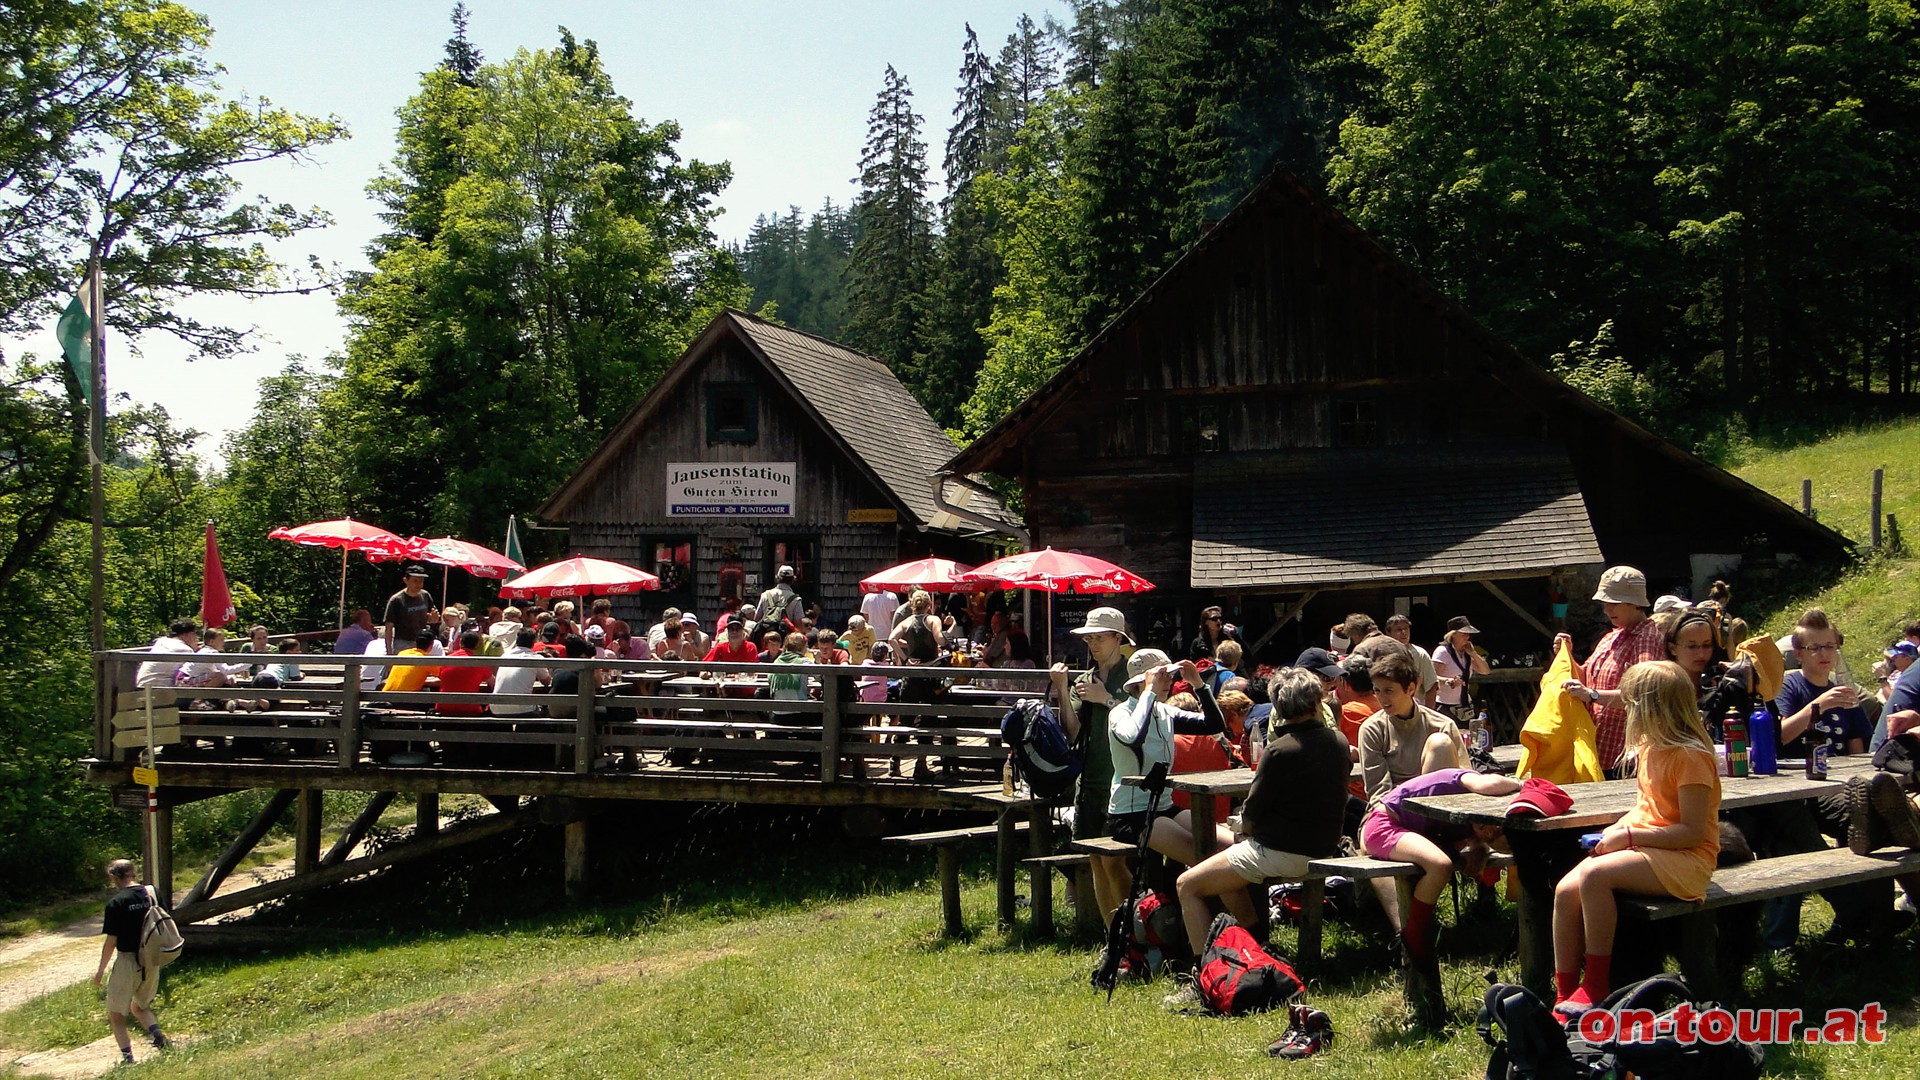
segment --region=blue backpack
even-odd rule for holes
[[[1002,743],[1009,748],[1015,768],[1034,794],[1043,798],[1050,798],[1067,792],[1081,773],[1085,763],[1083,750],[1070,742],[1055,712],[1041,701],[1028,699],[1015,703],[1003,717],[1001,724]]]

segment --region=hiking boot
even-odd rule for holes
[[[1169,1011],[1184,1014],[1198,1014],[1206,1011],[1206,1003],[1196,981],[1189,976],[1175,976],[1176,989],[1162,998],[1162,1006]]]
[[[163,1033],[156,1029],[149,1032],[151,1045],[157,1050],[163,1051],[169,1048],[170,1042]]]
[[[1856,775],[1848,778],[1844,792],[1846,801],[1848,821],[1848,847],[1854,854],[1864,856],[1870,854],[1876,846],[1876,823],[1871,804],[1869,783],[1867,777]]]
[[[1287,1033],[1268,1047],[1269,1056],[1289,1060],[1297,1060],[1312,1056],[1331,1044],[1334,1038],[1330,1017],[1323,1011],[1304,1004],[1288,1005],[1290,1024]]]
[[[1896,777],[1889,772],[1877,771],[1867,780],[1868,796],[1873,816],[1881,822],[1886,836],[1894,845],[1911,849],[1920,849],[1920,816],[1901,788]]]

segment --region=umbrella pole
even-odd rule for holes
[[[347,564],[347,549],[343,546],[341,550],[342,555],[339,598],[338,621],[337,629],[344,629],[344,606]]]
[[[1052,661],[1053,639],[1052,635],[1053,629],[1052,621],[1053,607],[1052,599],[1053,593],[1049,588],[1046,599],[1047,635],[1047,659],[1050,668]]]
[[[439,598],[440,606],[444,611],[448,601],[448,597],[447,593],[450,571],[450,566],[443,565],[443,584],[442,593]]]

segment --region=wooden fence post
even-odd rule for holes
[[[337,747],[339,768],[350,770],[357,766],[360,735],[360,713],[359,702],[361,683],[361,664],[357,661],[349,661],[344,667],[342,687],[342,709],[339,721],[339,737]]]
[[[1882,547],[1882,501],[1884,468],[1875,468],[1872,474],[1871,509],[1871,548],[1877,552]]]
[[[1804,516],[1815,517],[1812,503],[1813,499],[1812,493],[1813,487],[1813,482],[1811,478],[1803,478],[1801,492],[1801,509]]]
[[[578,775],[589,775],[598,755],[597,744],[597,719],[596,715],[597,693],[596,669],[590,667],[581,669],[577,705],[578,714],[575,737],[575,763],[574,772]]]
[[[820,773],[822,782],[831,783],[837,779],[841,749],[842,703],[841,696],[841,677],[829,674],[821,679],[823,710],[821,714],[822,727],[821,732],[822,744]]]

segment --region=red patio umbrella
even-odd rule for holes
[[[202,594],[200,612],[202,624],[209,628],[225,626],[233,620],[236,613],[217,544],[214,522],[210,519],[207,523],[203,567]]]
[[[277,527],[269,532],[268,537],[309,546],[339,548],[342,553],[339,608],[339,625],[344,628],[344,603],[347,551],[362,550],[371,558],[382,556],[390,558],[406,557],[409,542],[403,537],[374,525],[343,518],[293,527]]]
[[[578,556],[536,568],[507,582],[500,590],[501,596],[510,598],[595,595],[620,595],[659,588],[659,579],[651,573],[615,562]]]
[[[416,537],[409,541],[410,549],[407,557],[443,566],[443,587],[441,600],[445,601],[448,568],[460,568],[477,577],[500,579],[522,573],[527,569],[523,564],[503,554],[480,545],[450,537],[429,539]]]
[[[1064,552],[1048,547],[1042,550],[1014,554],[984,564],[962,577],[966,580],[985,581],[997,587],[1039,590],[1047,593],[1046,650],[1050,660],[1052,653],[1052,594],[1056,592],[1089,593],[1137,593],[1155,589],[1152,583],[1121,567],[1096,557],[1073,552]]]
[[[989,582],[964,580],[961,576],[970,572],[971,568],[947,559],[929,557],[904,563],[880,571],[860,581],[862,591],[868,593],[920,589],[932,592],[980,592],[993,590],[996,586]]]

